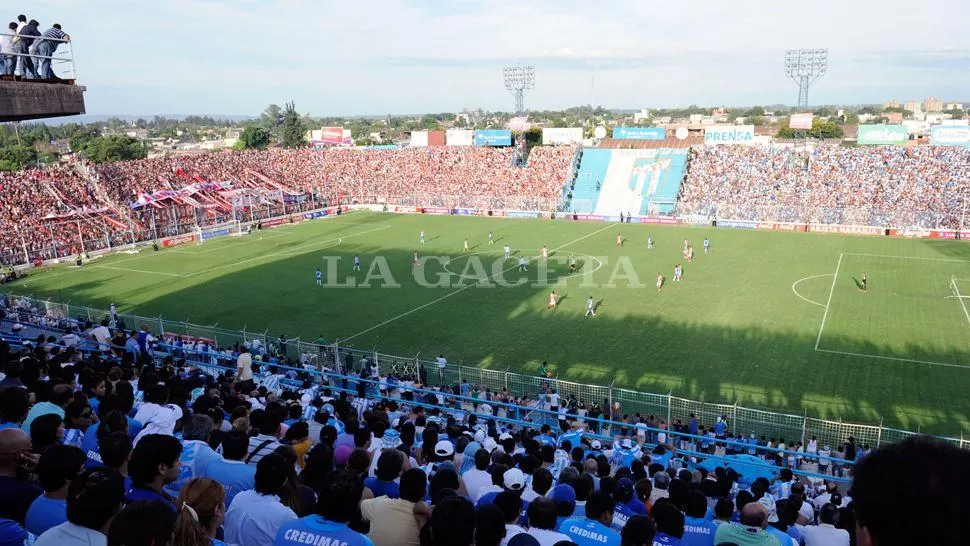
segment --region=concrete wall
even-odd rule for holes
[[[84,86],[65,84],[5,81],[0,81],[0,122],[18,121],[72,115],[84,114],[85,110],[83,96]]]

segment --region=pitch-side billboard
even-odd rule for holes
[[[803,130],[809,130],[812,128],[813,118],[813,113],[796,113],[791,115],[790,119],[789,128]]]
[[[901,125],[860,125],[858,128],[857,139],[857,143],[861,145],[905,145],[909,139],[909,132],[907,128]]]
[[[615,127],[611,138],[629,140],[627,139],[646,140],[665,140],[665,128],[647,127]]]
[[[342,144],[344,140],[344,131],[342,127],[323,127],[321,130],[321,136],[320,141],[326,144]]]
[[[583,140],[583,128],[542,128],[542,145],[581,144]]]

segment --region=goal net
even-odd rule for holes
[[[196,234],[197,242],[201,244],[210,239],[218,237],[237,235],[240,233],[239,221],[230,221],[217,224],[199,227]]]

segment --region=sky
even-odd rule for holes
[[[456,111],[464,109],[511,110],[513,102],[502,81],[502,67],[517,64],[536,66],[536,87],[525,96],[527,109],[559,109],[587,103],[618,109],[720,105],[795,104],[798,87],[784,76],[784,50],[798,48],[829,48],[829,70],[811,87],[810,104],[858,104],[939,96],[947,100],[970,100],[970,3],[965,0],[818,0],[814,2],[697,0],[411,0],[33,0],[21,4],[44,29],[58,21],[72,37],[79,84],[84,85],[88,115],[212,114],[256,115],[269,104],[295,101],[298,111],[316,116],[374,115]]]

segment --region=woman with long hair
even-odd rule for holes
[[[60,444],[63,442],[65,431],[62,418],[55,414],[46,414],[38,417],[31,422],[30,429],[30,436],[32,443],[32,451],[36,454],[42,454],[51,446]]]
[[[287,479],[279,495],[281,503],[293,510],[300,518],[312,513],[316,504],[316,493],[309,487],[301,483],[295,469],[297,458],[296,453],[292,446],[282,445],[276,449],[275,453],[280,455],[287,461],[289,471]]]
[[[180,509],[175,525],[173,544],[180,546],[224,546],[224,543],[215,538],[217,531],[224,519],[226,511],[226,496],[224,487],[214,480],[207,478],[194,478],[181,489],[177,503]]]
[[[74,446],[80,448],[83,444],[83,439],[85,432],[92,423],[97,421],[97,417],[90,406],[86,403],[80,402],[71,402],[65,410],[64,424],[65,430],[64,444]]]

